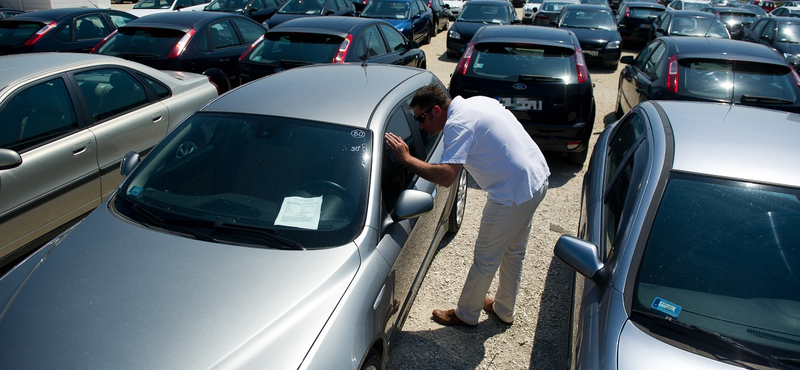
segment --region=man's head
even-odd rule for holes
[[[416,91],[409,105],[412,110],[421,130],[424,130],[431,134],[437,134],[443,130],[447,117],[447,110],[450,103],[450,99],[445,91],[439,85],[434,83],[422,87]]]

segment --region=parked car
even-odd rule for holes
[[[494,24],[503,25],[516,24],[520,23],[516,11],[507,0],[471,0],[465,4],[456,20],[449,29],[446,44],[447,49],[446,51],[448,58],[456,58],[462,55],[467,45],[477,30],[486,24]]]
[[[430,136],[420,130],[408,105],[414,92],[426,83],[442,84],[432,73],[421,69],[379,65],[315,65],[275,74],[229,92],[189,117],[140,162],[136,153],[126,155],[124,169],[129,175],[106,204],[0,279],[2,368],[57,368],[66,363],[77,368],[120,368],[136,364],[167,369],[202,369],[218,367],[282,369],[383,369],[426,273],[446,232],[456,232],[460,226],[467,194],[466,170],[450,188],[423,180],[395,161],[383,138],[385,131],[403,136],[415,157],[437,163],[443,151],[442,135]],[[178,157],[175,152],[190,144],[194,150]],[[345,92],[334,95],[320,84]],[[314,102],[299,108],[298,102]],[[278,92],[264,99],[265,92]]]
[[[724,7],[713,6],[715,7],[705,8],[701,11],[709,12],[714,14],[723,21],[730,34],[732,39],[741,40],[743,36],[743,29],[747,27],[758,19],[758,16],[754,13],[743,8],[723,6]]]
[[[744,35],[743,40],[756,43],[760,43],[773,48],[783,55],[786,60],[797,70],[800,65],[800,18],[794,17],[769,17],[758,20],[749,27],[744,29]]]
[[[358,14],[359,13],[363,10],[365,6],[369,4],[370,0],[351,0],[351,1],[354,5],[356,9],[356,13]]]
[[[800,132],[800,115],[753,107],[694,102],[656,101],[642,103],[617,123],[608,126],[598,138],[583,184],[580,224],[576,236],[562,235],[556,243],[554,254],[577,272],[572,285],[567,368],[615,369],[642,369],[654,366],[661,369],[794,369],[800,352],[793,339],[800,336],[800,328],[790,307],[800,305],[800,287],[795,277],[800,265],[798,222],[800,218],[800,179],[796,172],[798,148],[794,143]]]
[[[136,63],[103,56],[71,53],[37,53],[1,56],[0,85],[4,86],[0,96],[0,220],[0,265],[5,265],[46,242],[100,204],[122,180],[117,170],[122,156],[131,149],[146,153],[184,118],[218,94],[207,77],[193,74],[161,71]]]
[[[571,31],[575,34],[579,41],[585,59],[587,63],[601,64],[613,70],[617,70],[621,53],[621,37],[618,31],[610,8],[603,5],[568,5],[562,12],[556,23],[557,27]]]
[[[461,8],[466,1],[467,0],[444,0],[444,3],[449,6],[450,14],[450,20],[454,22]]]
[[[24,13],[24,12],[25,11],[16,9],[8,8],[0,8],[0,20],[10,18],[17,15]]]
[[[554,27],[556,26],[556,22],[559,15],[566,6],[570,4],[580,4],[580,0],[543,0],[541,6],[534,15],[532,21],[534,25]]]
[[[650,40],[663,36],[688,36],[699,37],[730,38],[730,34],[722,21],[714,15],[707,12],[668,9],[663,12],[654,20],[652,30],[650,36]]]
[[[430,43],[431,39],[436,33],[436,27],[433,21],[433,11],[421,0],[371,0],[369,5],[366,6],[360,16],[364,18],[379,19],[383,20],[391,24],[408,39],[424,44]]]
[[[268,75],[299,66],[322,63],[347,63],[392,64],[409,66],[425,69],[427,63],[424,51],[420,50],[418,42],[406,40],[395,27],[385,21],[356,17],[327,17],[323,18],[300,18],[285,22],[267,32],[264,38],[254,43],[239,59],[242,84]]]
[[[743,9],[748,10],[756,14],[759,19],[770,15],[760,7],[756,5],[743,3],[731,2],[727,6],[743,8]],[[786,16],[791,16],[791,14],[787,14]]]
[[[588,5],[601,5],[607,7],[610,11],[610,6],[607,0],[580,0],[581,4]]]
[[[769,12],[769,16],[787,16],[792,13],[800,13],[800,6],[783,6],[776,8]]]
[[[641,51],[635,59],[631,56],[623,56],[620,61],[626,65],[620,75],[616,109],[618,117],[640,102],[647,100],[689,100],[748,105],[792,112],[800,112],[800,88],[797,75],[792,68],[777,51],[764,45],[728,39],[668,36],[656,39]]]
[[[772,10],[776,8],[776,4],[772,1],[768,0],[747,0],[746,3],[756,5],[760,7],[765,11],[768,13],[772,11]]]
[[[674,0],[666,6],[667,10],[671,9],[678,10],[682,10],[699,11],[706,7],[710,7],[709,2],[705,0]]]
[[[94,46],[118,27],[137,18],[132,15],[118,10],[83,8],[60,8],[58,9],[42,10],[20,14],[11,18],[0,20],[0,55],[10,54],[55,51],[66,52],[83,52],[88,53]]]
[[[435,25],[435,29],[437,33],[445,30],[449,27],[449,23],[451,15],[451,13],[449,9],[449,5],[445,4],[443,0],[428,0],[428,7],[432,10],[433,20],[433,24]]]
[[[356,9],[351,1],[337,0],[288,0],[274,15],[264,22],[265,27],[268,29],[275,27],[281,23],[291,19],[306,17],[329,16],[357,16]]]
[[[480,28],[472,39],[452,75],[449,86],[451,95],[467,98],[476,94],[496,98],[514,114],[542,151],[567,153],[568,162],[581,165],[586,158],[594,122],[596,108],[591,79],[585,63],[578,38],[570,31],[556,28],[533,26],[503,26],[490,25]]]
[[[213,11],[235,13],[242,14],[251,18],[255,21],[261,23],[265,21],[274,14],[287,0],[214,0],[204,7],[203,11]]]
[[[203,9],[210,0],[141,0],[128,11],[128,13],[141,17],[159,13],[177,11],[202,11]]]
[[[217,12],[170,12],[150,15],[129,23],[119,29],[96,46],[92,53],[114,56],[135,61],[158,69],[186,71],[207,74],[224,92],[239,85],[238,59],[249,46],[267,31],[262,25],[243,15]]]
[[[525,4],[523,4],[523,10],[522,8],[523,15],[521,23],[526,24],[532,24],[534,14],[538,11],[541,6],[542,0],[526,0]]]
[[[653,3],[631,2],[627,2],[617,10],[616,19],[619,31],[624,43],[627,42],[645,42],[649,41],[653,21],[665,10],[664,6]]]

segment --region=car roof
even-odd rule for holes
[[[625,6],[629,7],[644,8],[653,8],[666,9],[663,5],[655,3],[643,2],[627,2],[626,1]]]
[[[511,42],[519,42],[545,44],[563,46],[572,46],[573,42],[570,36],[570,31],[558,28],[529,25],[492,25],[483,27],[483,31],[479,35],[476,42],[504,41]]]
[[[800,171],[792,170],[797,168],[797,159],[800,155],[800,146],[796,145],[796,138],[800,136],[800,115],[781,111],[738,105],[681,101],[659,101],[655,103],[662,108],[668,117],[674,140],[674,158],[672,166],[673,170],[774,184],[782,184],[796,187],[800,186]]]
[[[673,14],[674,17],[704,17],[711,18],[716,17],[713,13],[691,10],[681,10],[669,9],[665,11]]]
[[[729,39],[699,37],[669,36],[659,38],[666,40],[675,44],[679,57],[683,58],[691,56],[699,56],[712,57],[717,56],[721,59],[744,60],[755,61],[765,63],[786,64],[785,60],[773,49],[762,44]]]
[[[71,17],[77,15],[101,12],[113,12],[120,13],[120,11],[108,9],[86,8],[59,8],[55,9],[50,9],[28,12],[19,14],[7,20],[46,21],[58,20],[65,17]]]
[[[426,74],[433,78],[431,72],[415,68],[374,64],[365,67],[355,64],[320,64],[290,69],[252,82],[224,94],[200,110],[204,112],[233,112],[287,117],[340,124],[355,127],[366,128],[375,109],[381,102],[387,93],[406,81],[422,74]],[[264,98],[265,91],[279,92]],[[325,81],[326,87],[321,88],[320,81]]]
[[[165,12],[147,15],[127,23],[119,28],[128,27],[142,27],[168,29],[174,29],[184,31],[192,28],[196,25],[224,18],[241,18],[250,19],[249,17],[239,14],[224,12],[198,11],[173,11],[171,12]]]
[[[345,16],[327,16],[325,17],[302,17],[289,20],[282,23],[269,30],[269,32],[280,32],[312,30],[317,31],[321,31],[325,30],[332,31],[338,34],[351,32],[356,27],[368,24],[379,23],[389,23],[378,19],[374,19]],[[371,0],[374,1],[384,1],[382,0]]]
[[[744,8],[739,7],[717,6],[715,6],[710,7],[710,8],[718,12],[723,13],[737,13],[748,14],[757,15],[757,14]]]
[[[504,0],[471,0],[465,3],[465,5],[481,5],[502,6],[507,6],[509,5],[508,1]]]

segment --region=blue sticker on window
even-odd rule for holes
[[[129,191],[128,193],[134,196],[138,196],[142,191],[143,189],[137,186],[133,186]]]
[[[667,314],[673,317],[677,318],[681,310],[681,306],[668,301],[662,299],[658,297],[656,297],[651,305],[652,308],[658,310]]]

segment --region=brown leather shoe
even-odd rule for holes
[[[484,309],[487,313],[496,315],[500,321],[506,324],[513,324],[513,320],[512,322],[507,322],[499,318],[493,308],[494,300],[489,298],[485,298],[485,300]]]
[[[451,326],[463,326],[472,327],[476,326],[467,323],[461,320],[455,313],[454,309],[444,311],[442,310],[434,310],[432,314],[433,320],[442,325]]]

